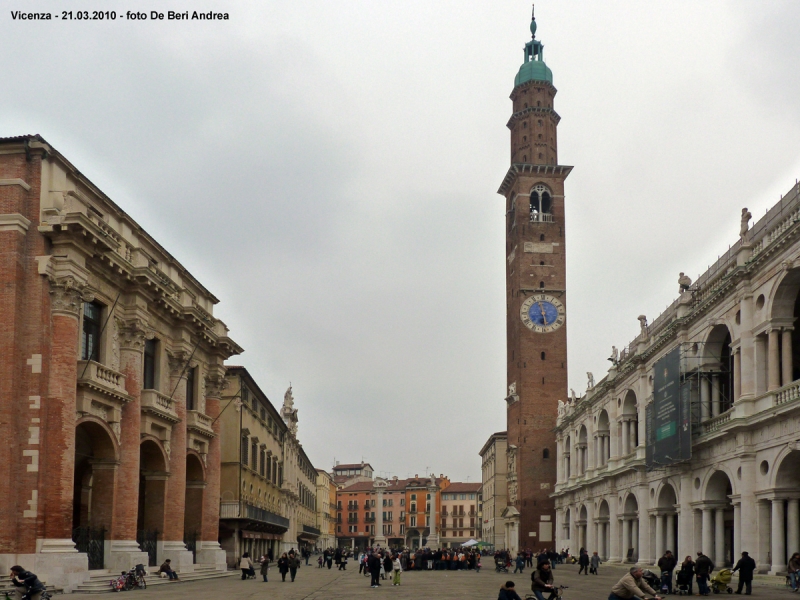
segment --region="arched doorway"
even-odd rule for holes
[[[78,551],[87,553],[90,569],[104,569],[105,539],[110,535],[114,506],[114,496],[117,462],[117,452],[113,434],[108,428],[106,424],[91,418],[85,418],[77,425],[75,435],[75,461],[73,499],[72,539]]]
[[[702,549],[718,567],[733,564],[734,514],[733,507],[729,497],[732,493],[732,487],[730,479],[724,471],[717,471],[712,474],[707,483],[703,498],[702,533]]]
[[[731,334],[726,325],[721,324],[713,327],[704,345],[703,355],[701,359],[700,396],[700,416],[701,422],[717,416],[732,407],[734,400],[734,372],[733,355],[731,345]]]
[[[596,543],[597,552],[602,560],[607,560],[610,553],[610,516],[609,505],[605,499],[600,502],[597,513],[596,524],[597,528],[596,533],[597,545]]]
[[[635,562],[638,560],[639,534],[639,509],[637,497],[632,493],[628,493],[623,506],[622,541],[623,562]]]
[[[194,561],[196,563],[197,541],[201,538],[202,527],[203,505],[204,490],[206,485],[204,466],[199,456],[192,451],[186,454],[186,487],[184,521],[184,543],[187,549],[193,553]]]
[[[800,378],[800,332],[794,326],[800,316],[800,269],[789,269],[781,281],[773,298],[770,319],[774,329],[780,333],[780,342],[772,351],[768,360],[775,360],[780,366],[780,385],[786,385]]]
[[[610,420],[606,410],[602,410],[597,418],[597,433],[595,439],[595,463],[598,468],[606,466],[610,458]]]
[[[656,562],[664,554],[667,549],[676,554],[676,544],[678,528],[678,518],[676,510],[677,496],[675,489],[670,483],[665,483],[662,487],[658,494],[656,515],[655,520],[655,558]]]
[[[152,438],[145,438],[140,445],[140,476],[137,527],[137,540],[142,551],[147,552],[150,566],[157,566],[157,541],[164,530],[166,485],[168,476],[167,467],[168,460],[160,443]]]
[[[789,556],[796,552],[800,551],[800,450],[791,450],[781,459],[776,472],[773,498],[771,500],[771,543],[772,571],[784,571]],[[762,531],[762,536],[767,533]],[[769,468],[768,464],[764,467]]]
[[[622,428],[622,450],[621,454],[625,456],[635,451],[638,444],[638,420],[637,401],[636,396],[633,390],[628,390],[622,404],[622,420],[621,424]]]

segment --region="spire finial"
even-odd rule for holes
[[[532,35],[532,39],[535,39],[535,35],[537,27],[535,19],[535,4],[532,4],[532,22],[531,20],[530,30]]]

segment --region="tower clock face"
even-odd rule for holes
[[[546,333],[554,331],[562,326],[565,321],[565,309],[563,304],[555,297],[545,294],[537,294],[526,299],[521,306],[520,316],[525,326],[534,332],[539,333]]]

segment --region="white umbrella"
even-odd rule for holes
[[[466,542],[461,544],[462,547],[470,547],[478,544],[479,542],[473,539],[470,539],[470,540]]]

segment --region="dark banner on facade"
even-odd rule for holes
[[[646,467],[653,468],[673,464],[691,458],[691,424],[689,394],[682,394],[680,366],[681,362],[680,346],[676,348],[657,361],[654,367],[654,400],[646,414]]]

